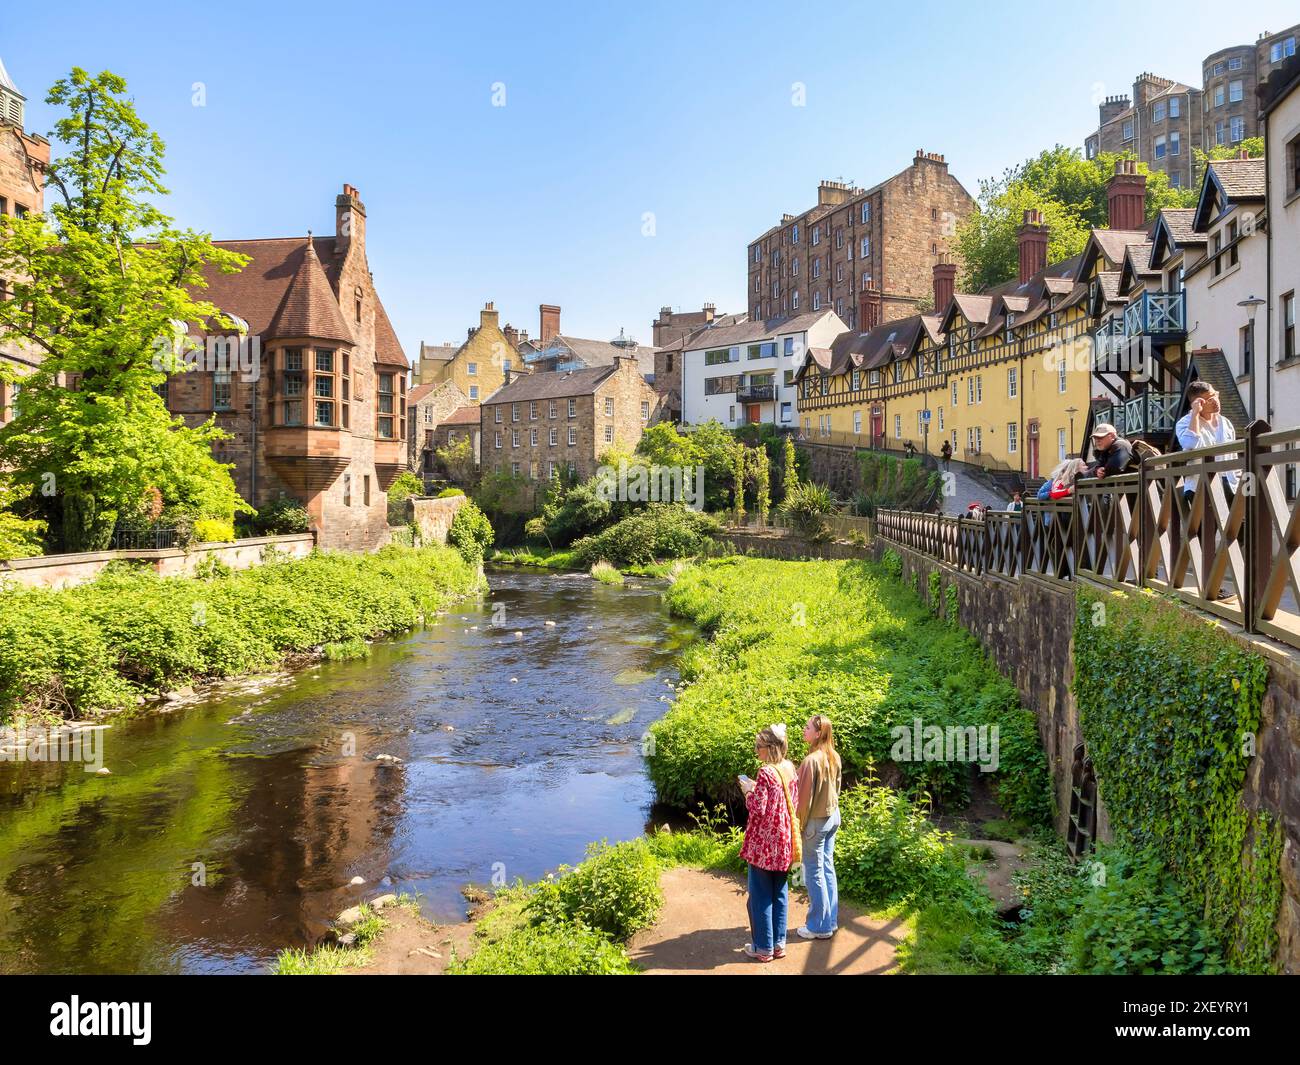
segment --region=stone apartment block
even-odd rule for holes
[[[194,337],[205,346],[204,361],[197,369],[171,376],[165,393],[169,409],[193,426],[212,418],[231,438],[216,446],[216,458],[234,464],[233,476],[241,496],[256,507],[283,496],[303,502],[323,548],[372,550],[388,540],[386,490],[407,463],[406,384],[410,366],[376,291],[366,253],[366,210],[355,187],[345,184],[335,203],[336,235],[215,242],[251,258],[239,274],[208,271],[205,298],[247,327],[246,369],[227,348],[239,345],[239,335],[224,330]]]
[[[931,267],[940,255],[953,253],[957,227],[974,207],[974,199],[950,172],[942,154],[918,150],[910,167],[867,190],[841,182],[822,181],[815,206],[800,214],[783,216],[782,221],[749,244],[747,251],[747,295],[750,320],[768,320],[831,309],[852,328],[865,328],[912,314],[931,298]]]
[[[408,392],[408,416],[409,420],[408,447],[408,464],[410,469],[426,477],[432,476],[435,468],[435,450],[441,445],[438,430],[444,421],[463,408],[475,406],[452,380],[416,385]]]
[[[1109,97],[1099,106],[1100,122],[1098,130],[1086,143],[1087,158],[1093,158],[1100,153],[1133,153],[1152,170],[1166,172],[1173,186],[1187,188],[1193,185],[1195,165],[1193,149],[1203,148],[1201,91],[1188,85],[1143,72],[1134,82],[1132,98],[1122,95]]]
[[[467,329],[467,340],[454,350],[450,345],[421,345],[419,362],[415,380],[418,385],[434,385],[449,381],[454,383],[472,403],[477,403],[500,388],[512,374],[525,369],[517,349],[518,335],[509,324],[503,329],[499,323],[499,313],[489,301],[480,312],[480,326]]]
[[[534,480],[554,478],[567,468],[580,480],[594,476],[601,456],[612,449],[631,451],[636,447],[645,428],[654,421],[658,397],[642,373],[636,358],[621,354],[612,365],[521,375],[481,404],[480,469],[484,476],[500,470]]]
[[[1254,44],[1233,45],[1214,52],[1203,60],[1200,88],[1143,72],[1134,82],[1132,98],[1126,95],[1108,96],[1099,106],[1099,127],[1085,142],[1086,154],[1130,152],[1152,169],[1167,173],[1173,185],[1190,188],[1197,179],[1192,148],[1208,150],[1216,146],[1231,146],[1260,135],[1257,98],[1258,87],[1296,51],[1300,24],[1275,33],[1262,33]]]
[[[24,131],[25,99],[0,61],[0,214],[19,217],[32,213],[41,213],[44,208],[45,171],[50,161],[50,145],[45,138]],[[0,349],[0,364],[6,364],[17,376],[32,367],[39,357],[35,351],[6,343]],[[0,379],[0,426],[12,416],[15,386]],[[8,281],[0,277],[0,298],[7,298],[9,293]]]

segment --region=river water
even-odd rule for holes
[[[339,911],[382,891],[418,892],[427,917],[444,922],[464,917],[463,884],[534,878],[581,857],[588,841],[634,838],[646,829],[653,797],[640,752],[645,728],[666,710],[678,652],[694,634],[666,616],[657,586],[610,588],[588,578],[511,571],[490,573],[491,593],[481,602],[464,603],[436,624],[397,640],[377,642],[368,660],[319,664],[296,674],[260,679],[166,713],[142,715],[112,724],[104,739],[105,777],[68,764],[0,764],[0,973],[263,972],[280,947],[315,944]]]

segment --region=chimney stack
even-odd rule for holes
[[[480,314],[480,328],[497,327],[499,323],[499,313],[494,308],[493,302],[487,302]]]
[[[561,310],[560,306],[541,304],[539,308],[539,342],[544,345],[560,332],[560,316]]]
[[[1043,222],[1041,213],[1037,208],[1024,210],[1022,225],[1017,230],[1019,254],[1019,282],[1023,284],[1036,274],[1045,269],[1047,264],[1048,228]]]
[[[1145,194],[1146,176],[1137,171],[1137,166],[1134,160],[1118,160],[1115,164],[1115,171],[1107,185],[1107,193],[1109,217],[1109,227],[1113,230],[1137,231],[1145,228]]]
[[[716,305],[713,303],[704,303],[703,308],[704,316],[706,323],[711,323],[714,319],[716,315]]]
[[[947,253],[941,253],[938,260],[933,267],[933,279],[934,311],[941,314],[947,307],[951,301],[955,290],[956,265],[951,261],[951,256]]]
[[[502,331],[508,343],[512,349],[518,349],[520,341],[520,333],[512,324],[508,323],[503,327]]]
[[[356,187],[349,184],[344,184],[342,193],[336,199],[336,229],[335,256],[340,259],[346,258],[354,242],[364,256],[365,246],[365,224],[366,212]]]

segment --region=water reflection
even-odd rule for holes
[[[279,947],[314,942],[333,915],[388,881],[397,889],[422,893],[428,917],[457,920],[463,911],[463,883],[537,876],[560,863],[576,861],[592,838],[630,838],[642,832],[652,796],[640,754],[640,736],[664,710],[677,652],[690,631],[665,617],[657,588],[610,588],[587,578],[492,573],[490,597],[461,607],[428,630],[375,646],[368,661],[322,664],[292,677],[257,683],[179,711],[118,723],[105,737],[106,778],[87,774],[77,766],[27,764],[0,766],[0,970],[7,972],[161,972],[260,971]],[[348,886],[359,874],[367,887]]]

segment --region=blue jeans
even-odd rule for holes
[[[803,831],[803,862],[809,905],[806,927],[813,933],[823,935],[832,933],[837,929],[838,915],[838,887],[834,861],[834,840],[842,820],[838,809],[826,818],[810,819]]]
[[[775,947],[785,947],[787,935],[788,887],[788,873],[766,870],[750,865],[748,869],[748,907],[751,931],[751,941],[754,951],[761,954],[772,954]]]

